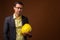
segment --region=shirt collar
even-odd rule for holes
[[[14,13],[13,15],[13,19],[16,19],[16,17]],[[21,18],[21,16],[17,17],[20,18]]]
[[[13,15],[13,19],[16,19],[16,17],[14,13]]]

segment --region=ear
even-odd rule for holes
[[[12,8],[15,10],[15,7]]]

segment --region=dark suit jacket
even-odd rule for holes
[[[16,32],[15,23],[13,17],[14,16],[10,16],[5,18],[4,27],[4,40],[16,40]],[[23,24],[28,23],[28,19],[26,17],[22,16],[22,24],[25,25]],[[27,40],[27,38],[28,37],[24,36],[24,39]]]

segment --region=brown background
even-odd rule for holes
[[[28,39],[31,40],[60,40],[60,34],[59,36],[60,32],[59,34],[60,30],[60,1],[58,0],[21,0],[23,1],[25,5],[23,13],[23,15],[27,16],[29,19],[29,21],[33,29],[32,34],[33,35],[32,38]],[[3,40],[3,27],[4,19],[5,17],[10,15],[13,14],[13,8],[12,10],[13,3],[17,0],[0,0],[0,40]]]

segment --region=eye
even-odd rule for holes
[[[21,9],[23,8],[17,7],[14,8]]]

